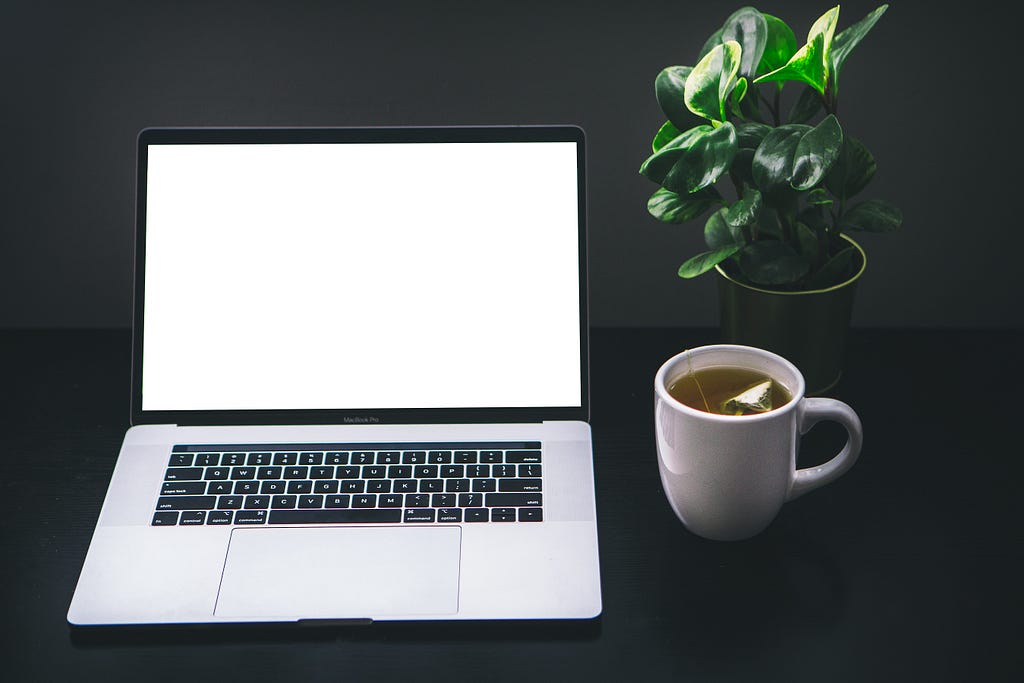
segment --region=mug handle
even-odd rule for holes
[[[827,398],[804,398],[798,420],[799,435],[805,434],[819,421],[829,419],[839,422],[845,427],[848,437],[846,444],[836,456],[819,466],[795,470],[786,500],[790,501],[810,491],[836,480],[853,465],[860,453],[863,439],[861,420],[850,406],[838,400]]]

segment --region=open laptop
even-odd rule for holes
[[[588,417],[584,133],[576,126],[364,129],[146,129],[138,137],[137,212],[131,427],[125,437],[67,617],[75,625],[403,620],[591,618],[601,611],[591,438]]]

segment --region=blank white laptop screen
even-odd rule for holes
[[[576,142],[419,142],[371,144],[151,144],[146,172],[146,240],[142,409],[146,411],[408,408],[576,407],[582,405],[579,268],[579,216]]]

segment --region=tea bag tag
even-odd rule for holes
[[[768,379],[750,387],[738,395],[728,399],[721,404],[722,412],[726,414],[740,414],[746,410],[759,413],[772,410],[772,398],[771,394],[772,380]]]

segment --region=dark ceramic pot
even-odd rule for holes
[[[845,235],[841,236],[859,252],[860,264],[853,276],[841,284],[825,289],[795,292],[779,292],[756,288],[733,279],[718,265],[721,332],[725,342],[762,348],[781,355],[797,366],[806,379],[807,395],[823,394],[833,388],[841,377],[844,351],[857,283],[866,265],[866,257],[862,247]]]

